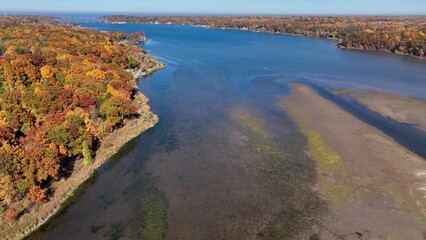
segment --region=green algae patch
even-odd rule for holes
[[[165,238],[167,227],[167,221],[168,203],[165,196],[154,184],[154,179],[152,175],[148,174],[144,174],[130,187],[125,192],[129,199],[134,199],[133,203],[133,207],[138,214],[139,218],[138,220],[139,224],[139,239],[148,240],[161,240]]]
[[[287,110],[290,115],[297,123],[301,131],[307,139],[308,143],[307,145],[310,156],[317,163],[317,173],[318,177],[317,182],[318,189],[325,199],[332,202],[343,202],[350,198],[358,196],[359,192],[355,185],[349,183],[347,177],[350,168],[347,165],[337,153],[327,146],[321,133],[313,129],[302,119],[294,113],[288,110]]]
[[[271,186],[279,187],[285,191],[292,188],[299,188],[310,183],[310,179],[311,175],[307,173],[309,168],[300,163],[304,161],[294,155],[286,152],[286,148],[292,148],[287,143],[284,149],[279,139],[272,139],[260,121],[244,111],[241,110],[236,113],[237,118],[250,142],[250,146],[255,163],[255,167],[263,172],[267,178],[267,180]]]
[[[315,131],[311,129],[306,129],[301,131],[308,137],[308,149],[312,154],[319,167],[320,167],[322,172],[329,173],[343,173],[348,171],[347,167],[338,154],[326,146],[326,145],[320,133]]]
[[[316,180],[316,175],[315,162],[303,153],[304,142],[303,137],[296,129],[292,128],[285,131],[289,135],[278,135],[267,133],[266,121],[253,116],[247,110],[241,109],[233,113],[234,118],[240,129],[240,134],[244,136],[244,144],[248,152],[245,160],[249,166],[253,168],[259,173],[257,181],[262,182],[271,199],[279,200],[275,206],[273,217],[266,220],[264,228],[259,230],[258,236],[264,239],[294,239],[301,234],[309,233],[312,226],[328,211],[327,204],[317,191],[312,190]],[[285,128],[292,123],[291,119],[284,117],[283,120],[289,122],[283,126]],[[240,157],[241,147],[234,150],[236,157]]]
[[[285,159],[284,158],[278,149],[275,148],[269,145],[259,143],[257,144],[256,145],[256,152],[258,155],[267,157],[269,159],[273,159],[277,163],[281,160]]]
[[[263,137],[267,137],[268,136],[267,132],[262,125],[260,121],[257,120],[248,114],[238,114],[238,116],[239,120],[243,122],[250,130],[258,134]]]
[[[167,227],[167,202],[165,197],[163,193],[156,189],[146,189],[146,195],[143,196],[141,200],[142,204],[141,208],[142,214],[142,226],[140,230],[140,235],[141,239],[158,240],[164,239],[166,233]]]
[[[304,181],[308,182],[305,171],[302,166],[298,163],[298,159],[288,156],[283,153],[277,148],[273,146],[263,143],[258,142],[255,146],[255,152],[253,155],[255,158],[257,163],[257,167],[261,170],[265,172],[271,184],[275,183],[279,185],[283,185],[284,184],[289,186],[294,187],[302,185]]]
[[[120,224],[111,224],[111,225],[107,233],[107,235],[108,239],[113,240],[118,240],[123,237],[124,233],[124,225],[119,223]]]

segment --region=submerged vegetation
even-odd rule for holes
[[[327,146],[321,134],[310,127],[300,117],[288,110],[288,111],[292,117],[297,123],[302,132],[306,137],[308,141],[308,149],[309,153],[317,165],[318,172],[317,183],[319,191],[326,200],[333,202],[341,202],[358,195],[358,191],[355,186],[344,181],[345,176],[349,169],[347,165],[338,154]]]
[[[308,152],[317,165],[318,177],[317,187],[319,191],[325,199],[331,202],[344,202],[349,198],[353,198],[359,195],[358,190],[354,184],[348,184],[346,177],[350,167],[342,160],[338,153],[334,151],[326,145],[324,140],[321,134],[313,129],[301,118],[296,114],[287,109],[292,118],[297,122],[301,131],[306,137],[308,141]]]
[[[134,203],[134,207],[140,217],[138,220],[139,224],[139,238],[146,240],[161,240],[165,238],[167,227],[167,216],[168,204],[165,195],[155,187],[153,175],[148,174],[144,174],[125,192]]]
[[[279,210],[275,213],[275,217],[270,219],[268,225],[257,235],[266,239],[292,239],[306,237],[310,235],[311,227],[315,225],[320,218],[327,210],[326,204],[312,188],[316,180],[314,163],[308,158],[303,157],[303,154],[294,154],[294,145],[290,135],[285,141],[285,148],[282,147],[280,140],[275,138],[272,134],[268,134],[266,127],[262,122],[250,114],[238,113],[237,117],[242,127],[242,132],[248,137],[251,150],[251,154],[256,162],[256,167],[264,176],[268,185],[272,190],[271,195],[276,196],[280,199],[280,206],[274,206]]]
[[[347,48],[387,51],[421,57],[426,57],[426,17],[422,16],[414,17],[342,17],[300,16],[296,17],[270,16],[198,16],[191,17],[175,16],[108,16],[102,18],[110,22],[147,23],[173,24],[206,26],[211,28],[232,29],[251,31],[268,32],[284,34],[292,34],[325,38],[338,39],[338,45]]]
[[[136,46],[122,43],[126,41],[141,41],[145,36],[141,33],[129,35],[117,32],[100,32],[62,24],[42,17],[22,17],[6,16],[0,18],[0,205],[1,225],[11,224],[36,206],[48,201],[53,192],[50,185],[57,180],[70,176],[77,164],[92,165],[94,155],[104,139],[126,124],[128,120],[149,112],[149,108],[140,109],[135,100],[142,98],[138,94],[134,77],[128,70],[132,69],[142,71],[155,65],[155,58],[147,56],[145,52]]]

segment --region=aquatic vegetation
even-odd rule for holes
[[[305,226],[309,223],[307,222],[309,218],[305,212],[311,212],[304,208],[299,208],[294,205],[289,207],[280,213],[278,219],[266,229],[265,237],[266,239],[275,240],[291,239],[295,239],[301,228],[301,226]]]
[[[142,175],[135,182],[125,193],[130,199],[134,199],[134,207],[140,217],[139,220],[140,231],[139,233],[140,239],[153,240],[159,240],[164,239],[167,228],[167,216],[168,204],[165,195],[158,189],[154,185],[154,181],[153,176],[149,174]]]
[[[123,235],[124,230],[122,224],[111,224],[109,231],[108,229],[107,237],[111,240],[116,240],[120,239]]]
[[[248,114],[238,114],[238,118],[252,131],[258,134],[263,137],[265,137],[267,136],[267,132],[266,131],[259,121],[252,117]]]
[[[160,146],[168,153],[173,151],[179,149],[179,142],[175,134],[174,133],[167,136],[165,136],[159,141],[158,146]]]
[[[244,129],[248,130],[248,134],[253,146],[254,156],[256,160],[257,167],[265,172],[271,182],[275,183],[296,185],[301,184],[303,180],[306,180],[306,174],[299,162],[295,157],[291,157],[287,154],[283,153],[278,147],[274,146],[274,142],[273,139],[269,139],[269,135],[260,121],[248,114],[239,114],[238,119],[243,125]]]
[[[91,233],[95,234],[105,226],[101,225],[92,224],[90,227],[90,229]]]
[[[164,238],[167,228],[167,201],[163,193],[161,193],[158,189],[148,188],[142,198],[142,225],[140,233],[141,239],[153,240],[162,239]]]
[[[261,171],[267,184],[271,189],[271,194],[278,196],[281,200],[280,210],[276,213],[276,217],[272,218],[266,227],[258,235],[266,239],[293,239],[297,236],[310,228],[321,215],[325,213],[327,209],[326,204],[315,191],[312,190],[312,186],[315,182],[315,177],[313,163],[310,159],[303,156],[298,150],[296,155],[291,148],[294,148],[291,139],[282,140],[273,138],[268,133],[260,121],[248,114],[243,114],[237,118],[242,127],[242,131],[248,139],[248,146],[252,153],[251,155],[256,164],[255,167]]]
[[[345,162],[341,158],[338,154],[327,146],[320,132],[314,130],[302,119],[294,113],[290,111],[288,111],[291,116],[298,124],[301,131],[306,137],[308,141],[308,149],[309,153],[317,165],[318,177],[318,188],[321,194],[328,200],[332,202],[340,202],[344,201],[348,198],[358,196],[358,191],[354,185],[347,183],[345,177],[349,170],[349,168]]]
[[[103,209],[105,210],[106,209],[117,201],[118,200],[104,195],[101,195],[99,201],[102,208]]]
[[[336,172],[334,173],[342,172],[347,172],[347,167],[338,154],[330,149],[326,146],[322,137],[320,133],[315,131],[311,129],[307,129],[305,132],[308,137],[308,149],[312,152],[315,159],[320,168],[325,172]]]

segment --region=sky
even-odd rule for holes
[[[0,12],[18,11],[23,12],[89,12],[122,13],[157,14],[229,14],[288,15],[426,15],[426,0],[0,0]]]

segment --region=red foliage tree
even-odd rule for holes
[[[27,197],[33,202],[38,203],[42,203],[46,201],[46,197],[45,190],[42,189],[38,186],[32,186],[29,190],[27,194]]]

